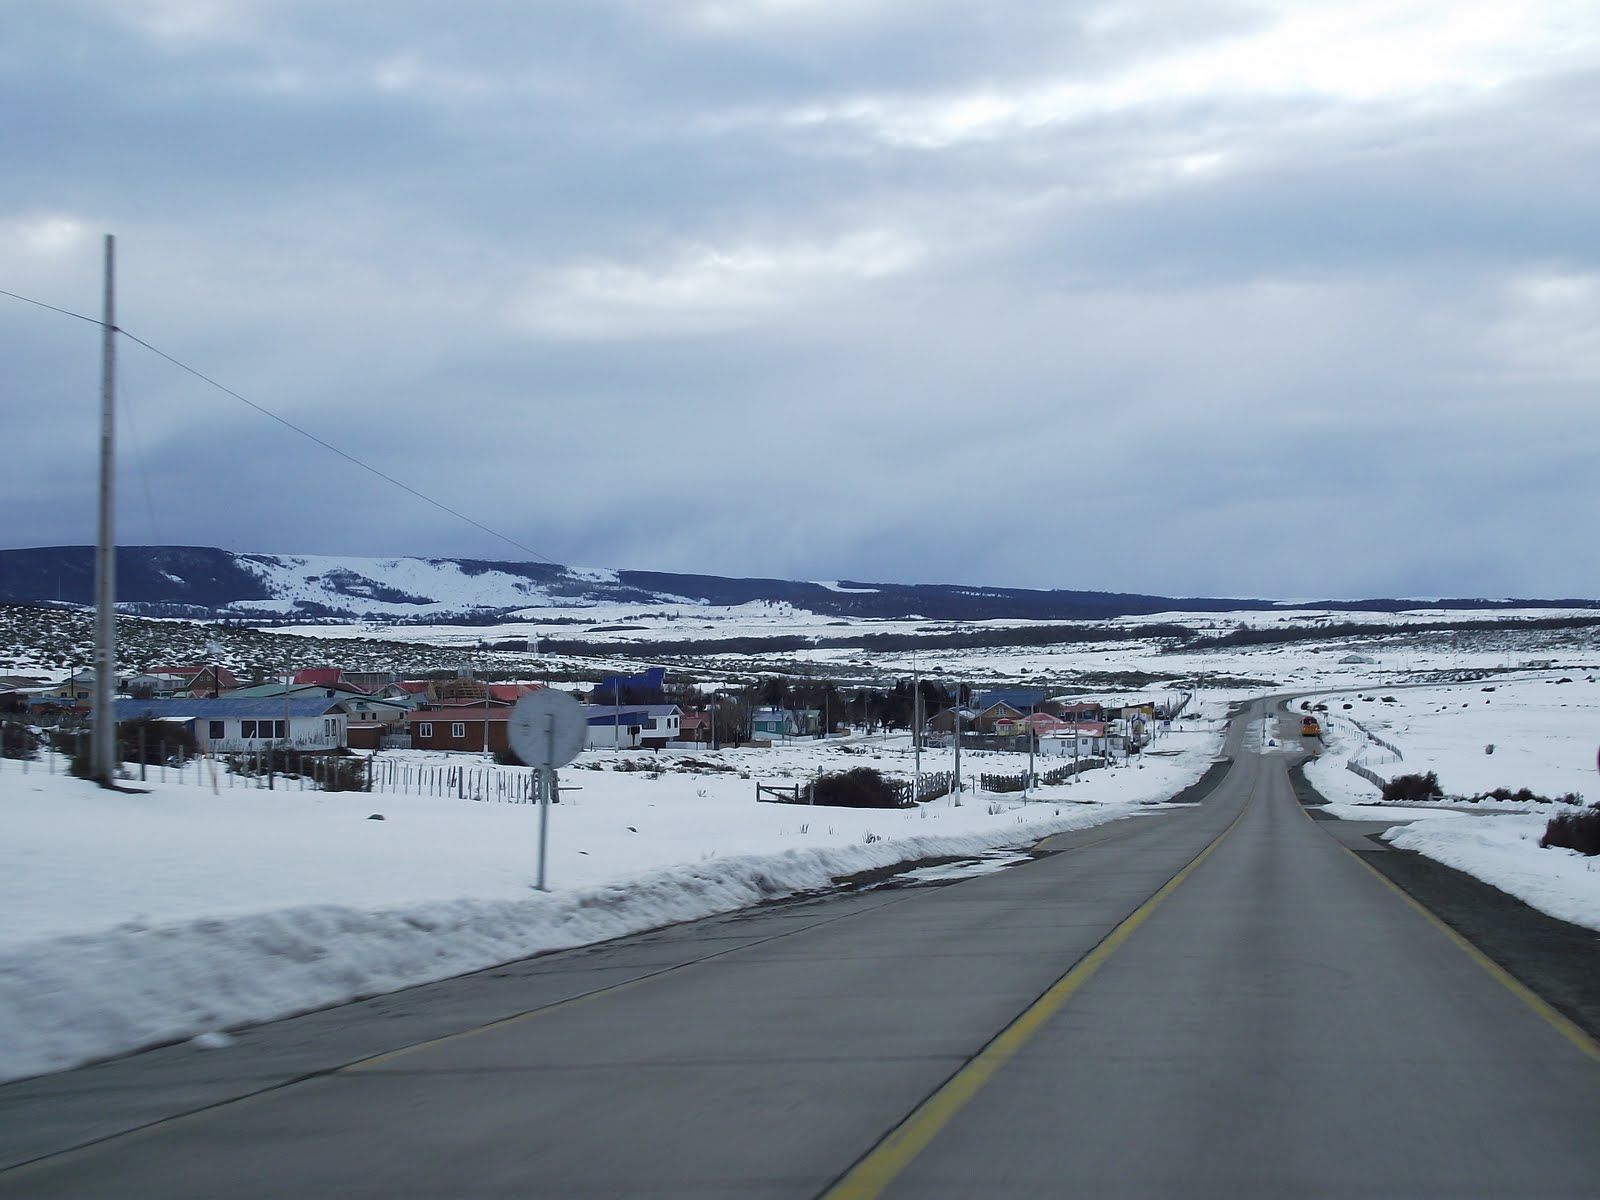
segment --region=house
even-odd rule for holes
[[[1048,713],[1038,712],[1014,719],[1007,718],[996,721],[994,731],[997,736],[1024,737],[1031,731],[1036,736],[1042,736],[1068,728],[1071,723]]]
[[[1102,705],[1096,702],[1080,701],[1051,706],[1057,714],[1071,722],[1092,721],[1101,721],[1105,719],[1105,713]]]
[[[956,727],[956,715],[959,710],[962,731],[970,731],[973,727],[974,712],[969,708],[945,708],[934,714],[925,721],[925,729],[929,732],[943,734],[952,734]]]
[[[1074,725],[1063,727],[1041,735],[1038,744],[1038,753],[1043,757],[1099,757],[1107,754],[1107,728],[1105,722],[1081,722]]]
[[[588,725],[587,746],[614,748],[645,747],[659,749],[680,738],[682,711],[676,704],[639,704],[618,706],[587,704],[581,707]]]
[[[1011,688],[990,690],[975,697],[971,706],[980,716],[995,705],[1002,704],[1014,712],[1024,714],[1046,707],[1047,691],[1042,688]]]
[[[36,702],[64,701],[71,705],[84,704],[92,704],[95,690],[95,674],[92,668],[76,669],[69,674],[68,678],[58,683],[34,692]]]
[[[225,667],[215,664],[191,664],[158,665],[147,668],[145,674],[156,677],[175,676],[180,680],[179,686],[170,689],[170,695],[216,698],[240,688],[240,681]]]
[[[1004,700],[994,700],[986,707],[978,708],[975,726],[978,732],[986,734],[995,734],[997,725],[1003,722],[1011,723],[1019,721],[1027,715],[1027,708],[1020,709]]]
[[[189,725],[202,752],[221,753],[256,751],[281,746],[303,752],[326,752],[345,747],[347,718],[326,696],[231,697],[194,697],[153,700],[119,700],[114,703],[117,722],[146,718],[177,721]]]
[[[706,712],[685,712],[680,715],[678,741],[699,744],[709,743],[711,739],[711,715]]]
[[[410,745],[414,749],[485,753],[505,752],[509,749],[508,724],[514,706],[505,703],[491,702],[434,704],[409,710],[404,717],[410,736]]]

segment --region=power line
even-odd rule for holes
[[[0,288],[0,294],[47,310],[78,319],[97,326],[103,326],[103,322],[99,319],[51,305],[33,298]]]
[[[560,565],[557,561],[422,492],[354,455],[347,452],[273,411],[257,403],[119,326],[112,329],[141,347],[250,408],[429,505],[535,558],[554,565]],[[1,289],[0,294],[101,327],[105,324],[98,319],[51,305],[24,295]]]

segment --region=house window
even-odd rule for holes
[[[208,721],[208,738],[213,741],[225,739],[225,722],[217,720]]]
[[[241,722],[241,731],[240,735],[242,739],[254,739],[257,735],[256,730],[257,722],[253,720],[245,720]]]
[[[431,739],[433,735],[432,723],[428,722],[419,722],[417,725],[417,737],[424,739]]]
[[[465,737],[466,730],[465,723],[457,722],[451,724],[451,739],[461,739]]]

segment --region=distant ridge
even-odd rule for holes
[[[117,549],[118,607],[144,615],[254,621],[379,620],[387,622],[482,623],[516,619],[523,610],[618,604],[735,606],[751,603],[779,603],[822,615],[855,618],[1098,620],[1171,611],[1216,612],[1300,607],[1394,612],[1426,609],[1567,608],[1600,607],[1588,600],[1382,600],[1283,605],[1271,601],[1231,598],[1170,597],[1086,590],[1052,590],[844,581],[826,583],[659,572],[576,568],[540,563],[441,558],[380,558],[249,554],[208,547],[128,546]],[[92,603],[93,551],[89,546],[0,550],[0,603]]]

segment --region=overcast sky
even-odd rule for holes
[[[118,235],[118,324],[338,446],[548,557],[573,564],[716,573],[1290,597],[1409,595],[1600,596],[1600,7],[1580,2],[1270,3],[1159,0],[1098,4],[851,0],[511,0],[478,3],[173,0],[4,0],[0,19],[0,287],[97,316],[102,234]],[[365,473],[124,341],[119,539],[282,553],[528,557]],[[98,329],[0,297],[0,546],[93,541]]]

